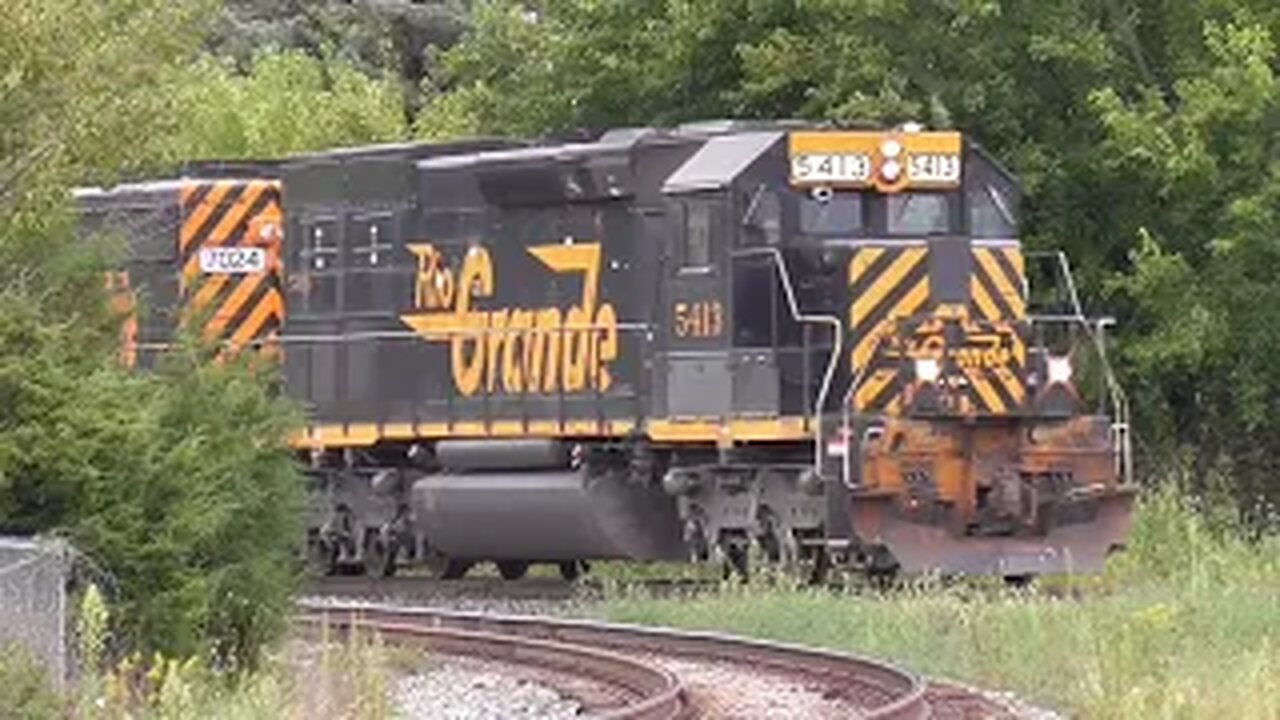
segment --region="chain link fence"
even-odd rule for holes
[[[72,566],[70,545],[58,540],[37,540],[0,537],[0,649],[14,643],[24,646],[46,669],[49,676],[60,689],[68,681],[71,661],[70,656],[69,628],[72,616],[68,608],[68,588]]]

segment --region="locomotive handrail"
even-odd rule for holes
[[[814,419],[814,465],[815,471],[821,467],[822,459],[822,417],[830,387],[833,381],[839,360],[843,352],[843,325],[841,319],[836,315],[808,314],[801,312],[783,255],[777,248],[748,248],[733,252],[735,257],[766,255],[772,258],[782,284],[792,319],[799,323],[832,325],[833,331],[833,347],[815,403],[813,415]]]
[[[841,402],[843,441],[846,445],[842,459],[842,483],[848,488],[853,489],[853,485],[850,481],[850,450],[848,446],[851,414],[850,410],[856,391],[865,379],[866,372],[870,366],[869,362],[859,368]],[[869,356],[874,356],[888,337],[888,334],[880,334],[872,346]]]
[[[1069,260],[1062,250],[1048,251],[1026,251],[1025,256],[1031,258],[1048,258],[1055,262],[1065,285],[1073,314],[1060,315],[1050,314],[1028,314],[1028,320],[1033,323],[1051,324],[1055,323],[1076,324],[1082,326],[1092,342],[1102,367],[1103,377],[1110,398],[1112,411],[1115,417],[1112,426],[1117,453],[1117,470],[1126,485],[1132,483],[1132,445],[1129,401],[1110,364],[1103,338],[1104,328],[1115,323],[1111,318],[1091,319],[1085,316],[1075,283]]]
[[[1071,270],[1069,260],[1064,252],[1060,250],[1044,251],[1024,251],[1024,256],[1030,258],[1049,258],[1056,261],[1067,288],[1069,299],[1077,317],[1084,319],[1084,314]]]

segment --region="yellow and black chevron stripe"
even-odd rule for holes
[[[282,211],[280,182],[271,180],[188,181],[181,189],[181,225],[178,240],[178,250],[185,315],[203,322],[202,334],[207,341],[223,344],[231,353],[252,343],[268,343],[278,336],[284,319],[281,270]],[[200,250],[215,247],[263,247],[266,251],[268,269],[264,272],[233,274],[206,274],[201,272]]]
[[[900,363],[885,352],[896,320],[929,312],[929,278],[927,245],[901,245],[863,246],[855,250],[849,266],[848,282],[851,292],[850,322],[853,347],[851,359],[853,377],[861,378],[853,399],[858,411],[896,411],[903,390]]]
[[[1022,250],[1016,246],[993,247],[987,246],[977,246],[972,249],[973,264],[970,279],[971,308],[975,316],[993,321],[1002,320],[1021,320],[1026,316],[1025,280],[1025,270]]]
[[[972,250],[970,285],[971,317],[994,323],[1018,323],[1026,317],[1025,271],[1024,258],[1020,247],[1014,245],[1000,246],[975,246]],[[981,413],[1002,414],[1020,407],[1025,402],[1026,340],[1020,332],[1012,334],[1012,359],[1009,364],[991,368],[967,368],[965,372]]]
[[[942,319],[960,321],[967,347],[984,347],[988,343],[1011,343],[1010,362],[957,367],[965,381],[951,384],[948,391],[966,396],[961,405],[974,414],[995,415],[1017,411],[1025,401],[1026,340],[1017,328],[1026,315],[1024,258],[1018,246],[976,246],[971,249],[968,305],[938,304],[931,291],[928,246],[922,243],[859,246],[850,260],[848,282],[851,294],[850,321],[852,342],[851,373],[858,383],[854,393],[854,407],[860,412],[895,414],[901,410],[904,388],[909,376],[904,372],[906,348],[893,336],[905,329],[898,322],[909,318],[923,321],[913,328],[911,341],[918,345],[932,327],[943,328]],[[944,341],[940,336],[934,346],[944,348]]]

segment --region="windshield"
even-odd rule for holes
[[[943,234],[949,233],[950,217],[948,196],[940,193],[922,193],[903,193],[887,196],[888,215],[887,230],[889,234],[913,236]]]

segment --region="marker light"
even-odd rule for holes
[[[1062,356],[1058,357],[1050,356],[1047,360],[1047,370],[1048,382],[1051,384],[1066,384],[1071,380],[1072,372],[1072,368],[1069,356]]]
[[[889,159],[896,158],[900,155],[902,148],[901,144],[896,140],[891,139],[884,142],[881,147],[881,154],[884,158]]]
[[[916,358],[914,363],[915,375],[917,379],[925,382],[932,383],[936,382],[940,376],[941,370],[940,363],[936,358],[926,357]]]
[[[901,173],[901,165],[897,160],[889,159],[882,164],[881,170],[881,174],[884,179],[889,182],[893,182],[897,180]]]

